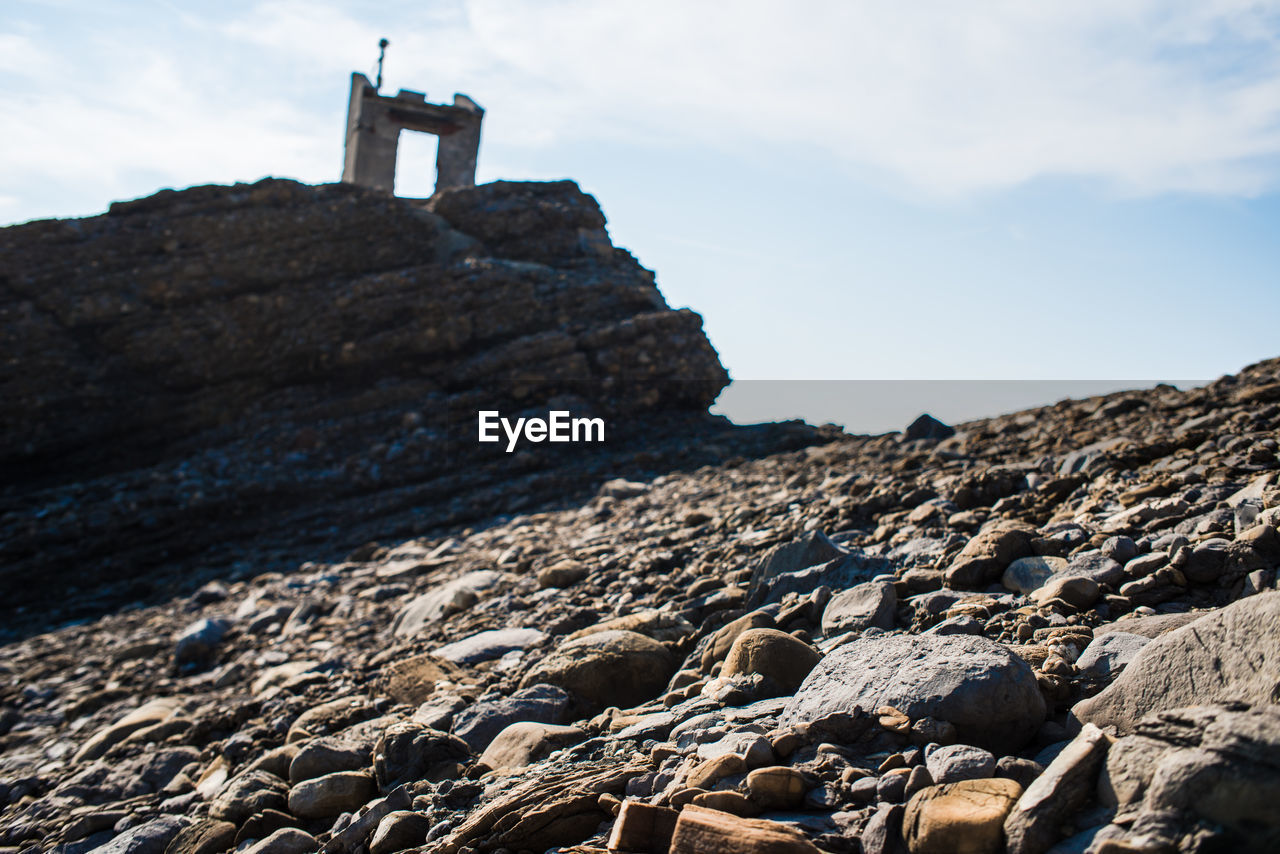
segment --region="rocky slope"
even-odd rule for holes
[[[302,559],[335,560],[369,539],[412,536],[591,494],[610,474],[644,477],[740,454],[748,456],[821,440],[820,434],[801,425],[740,430],[705,413],[728,379],[692,311],[670,311],[654,285],[653,274],[610,243],[599,206],[571,182],[490,184],[415,202],[345,185],[315,187],[269,179],[251,186],[195,188],[113,205],[105,216],[0,228],[0,578],[0,624],[11,634],[93,616],[127,603],[192,591],[205,581],[295,567]],[[495,409],[513,417],[551,408],[607,418],[606,444],[514,454],[475,441],[477,410]]]
[[[710,852],[1064,852],[1273,851],[1280,847],[1280,595],[1274,588],[1280,553],[1280,359],[1188,392],[1165,387],[1078,401],[946,429],[923,421],[908,435],[841,438],[823,445],[649,478],[609,481],[581,505],[359,550],[348,558],[206,585],[193,594],[13,643],[0,650],[0,796],[5,850],[221,852]]]

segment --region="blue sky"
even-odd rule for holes
[[[319,183],[339,178],[349,72],[373,70],[378,37],[388,37],[387,88],[425,89],[434,101],[465,91],[486,108],[479,180],[571,177],[600,199],[614,239],[654,270],[670,304],[698,309],[726,366],[737,380],[1089,380],[1100,389],[1154,381],[1210,379],[1280,351],[1280,2],[1131,0],[1056,2],[696,2],[692,0],[465,0],[369,3],[282,0],[85,2],[9,0],[0,10],[0,222],[101,212],[110,201],[192,184],[249,181],[271,174]],[[404,135],[396,190],[407,196],[431,192],[433,139]],[[776,412],[881,429],[871,414],[834,416],[814,403]],[[1011,406],[992,398],[934,413],[953,420]]]

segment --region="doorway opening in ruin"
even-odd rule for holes
[[[399,133],[396,162],[394,191],[396,195],[411,198],[426,198],[433,194],[437,182],[436,165],[439,138],[432,134],[404,130]]]

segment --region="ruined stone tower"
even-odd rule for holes
[[[427,103],[425,93],[402,89],[396,96],[381,96],[364,74],[356,72],[352,76],[345,144],[344,182],[393,192],[399,132],[404,129],[435,134],[439,137],[436,162],[436,190],[474,186],[481,127],[484,110],[465,94],[455,94],[452,105]]]

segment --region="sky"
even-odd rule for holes
[[[423,89],[434,102],[464,91],[486,109],[477,180],[573,178],[602,204],[613,240],[653,270],[670,305],[695,309],[735,383],[719,405],[731,418],[802,417],[878,432],[926,408],[946,421],[977,417],[1096,390],[1210,380],[1280,351],[1280,0],[971,0],[789,0],[526,0],[219,0],[6,0],[0,12],[0,223],[100,213],[111,201],[148,195],[160,188],[287,177],[318,184],[339,179],[350,72],[375,72],[378,38],[388,38],[384,91]],[[396,193],[429,196],[433,182],[434,137],[405,133],[401,140]],[[852,404],[820,379],[884,382],[878,403]],[[977,381],[939,394],[935,382]]]

